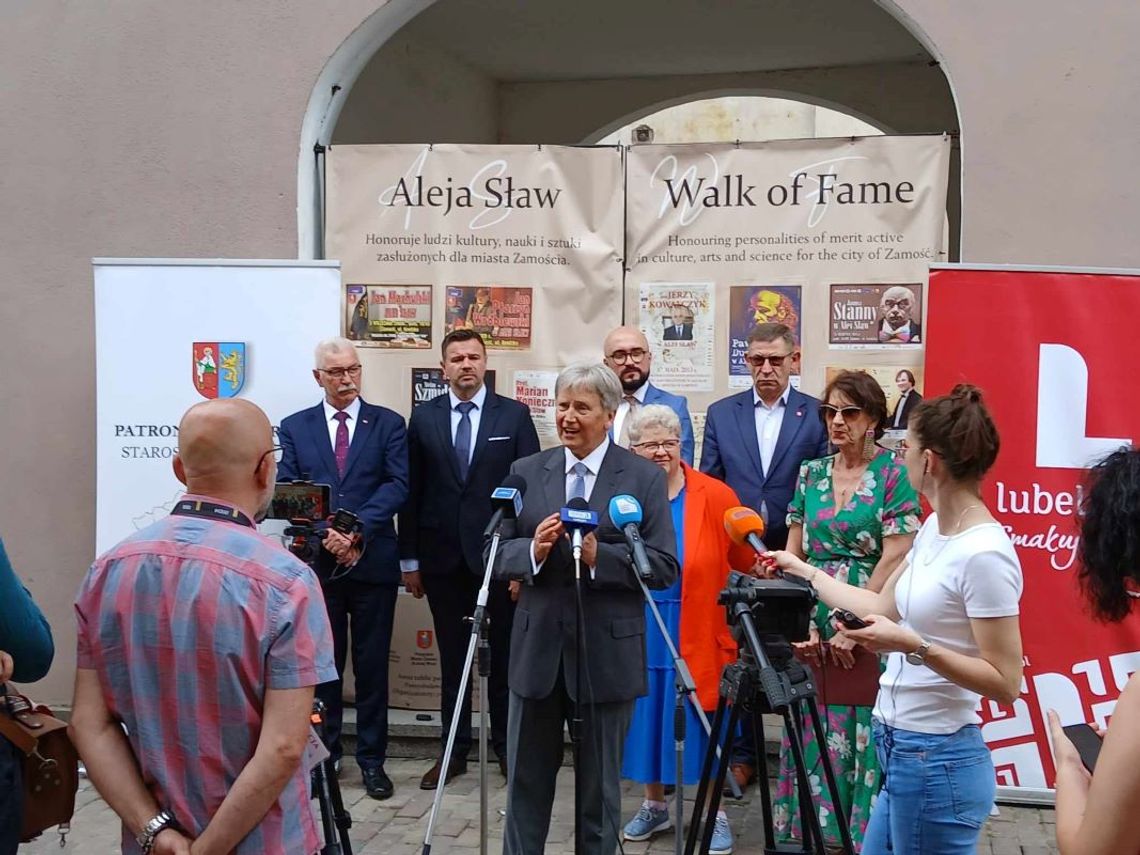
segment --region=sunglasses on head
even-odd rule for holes
[[[837,414],[842,415],[844,422],[848,421],[863,413],[863,408],[856,406],[848,406],[838,407],[828,404],[820,404],[819,409],[821,420],[828,422],[834,420]]]

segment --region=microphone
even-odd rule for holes
[[[640,578],[645,581],[652,581],[655,577],[650,565],[644,542],[640,534],[639,525],[643,518],[642,507],[636,498],[626,493],[612,497],[608,509],[611,520],[624,534],[635,570]]]
[[[510,520],[517,519],[523,507],[523,496],[526,490],[527,484],[522,476],[512,473],[505,477],[501,485],[493,490],[490,499],[494,511],[484,531],[484,539],[492,536],[499,528],[504,520]]]
[[[578,561],[581,557],[583,538],[598,527],[599,520],[598,513],[590,509],[585,499],[580,497],[574,497],[561,509],[560,516],[561,521],[571,536],[571,543],[574,560]]]
[[[724,527],[731,540],[738,545],[748,545],[759,555],[763,555],[769,551],[761,538],[765,531],[764,521],[758,513],[750,508],[740,506],[727,510],[724,515]]]

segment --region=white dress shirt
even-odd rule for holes
[[[468,464],[472,460],[481,419],[481,415],[487,394],[487,388],[483,384],[470,402],[476,404],[469,414],[471,425],[471,439],[468,457]],[[449,387],[448,394],[451,406],[450,413],[451,436],[452,444],[454,448],[457,431],[463,414],[457,409],[461,401]]]
[[[330,440],[330,445],[335,452],[336,446],[336,434],[339,424],[335,416],[339,411],[326,400],[322,401]],[[348,431],[349,443],[351,445],[361,406],[359,395],[343,410],[349,417],[345,422]]]
[[[896,405],[895,414],[893,425],[894,428],[899,428],[901,419],[905,405],[911,391],[912,390],[908,390],[902,393]]]
[[[564,448],[565,459],[564,463],[565,479],[564,494],[567,502],[574,481],[577,476],[571,471],[576,464],[580,462],[586,465],[588,471],[584,476],[585,488],[584,499],[589,501],[596,483],[599,470],[605,456],[611,444],[607,436],[602,443],[585,457],[579,460],[568,448]],[[532,538],[530,552],[533,575],[538,575],[544,563],[535,562],[534,543]],[[594,568],[590,567],[592,580],[594,577]]]
[[[770,406],[762,400],[753,387],[753,392],[755,427],[763,472],[767,476],[775,451],[791,388],[789,383],[774,404]]]
[[[612,431],[615,438],[621,437],[621,431],[624,420],[629,414],[631,408],[629,402],[624,399],[628,394],[623,389],[623,397],[616,412]],[[643,406],[649,383],[648,379],[643,385],[633,392],[632,396]]]

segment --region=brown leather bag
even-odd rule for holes
[[[8,739],[22,754],[23,799],[21,841],[28,842],[53,826],[58,826],[62,845],[70,828],[78,785],[78,754],[67,733],[67,724],[55,716],[47,706],[33,704],[6,684],[0,684],[0,736]]]
[[[857,706],[874,706],[877,696],[881,670],[879,656],[859,646],[853,648],[854,666],[851,670],[840,667],[832,661],[828,642],[823,642],[823,664],[815,663],[799,649],[795,650],[796,658],[808,664],[813,672],[819,702],[824,705]]]

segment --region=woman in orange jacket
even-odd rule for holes
[[[680,420],[667,406],[651,405],[639,408],[630,425],[630,449],[665,469],[681,570],[678,581],[668,589],[651,593],[676,646],[692,673],[701,707],[710,712],[717,706],[719,678],[725,665],[737,658],[737,647],[726,622],[725,609],[716,602],[731,568],[748,571],[756,561],[750,549],[732,544],[722,523],[725,511],[741,504],[733,490],[720,481],[696,471],[680,460]],[[665,784],[676,784],[673,724],[675,697],[673,662],[656,621],[647,613],[648,695],[637,699],[623,757],[623,776],[646,784],[644,804],[623,830],[626,840],[644,840],[672,826],[664,791]],[[709,740],[695,711],[687,705],[683,783],[696,784]],[[732,837],[725,814],[719,813],[709,853],[726,855],[732,851]]]

